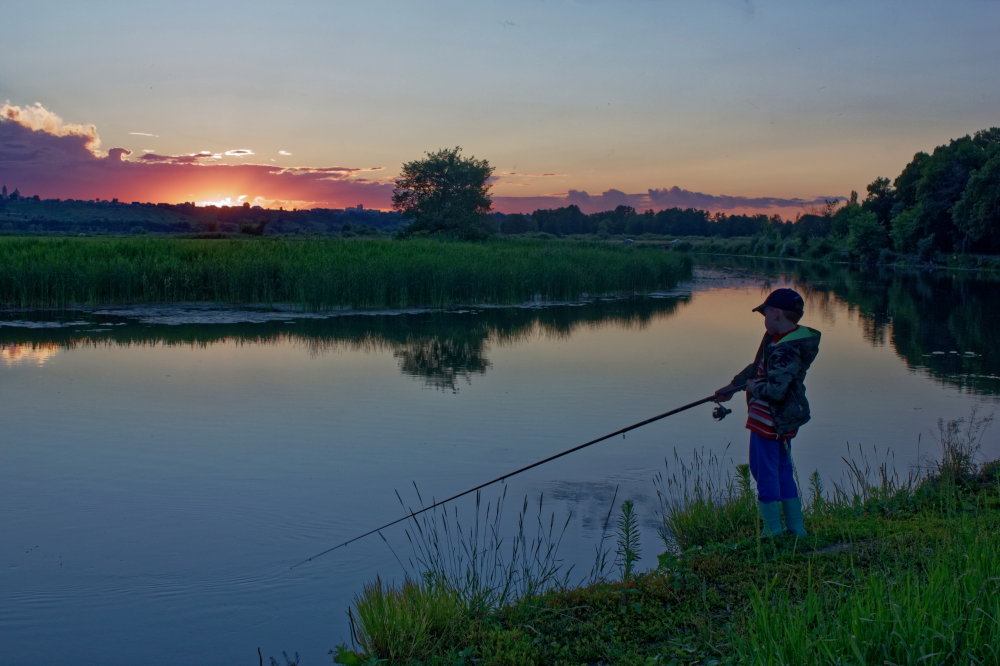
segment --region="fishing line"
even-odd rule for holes
[[[545,458],[441,500],[433,503],[336,545],[301,561],[289,568],[294,569],[345,546],[430,510],[526,471],[611,438],[628,432],[708,402],[714,402],[718,405],[713,411],[713,417],[717,420],[721,420],[732,411],[721,405],[719,393],[709,396],[625,427],[610,433]],[[733,387],[730,395],[745,387],[741,386]]]

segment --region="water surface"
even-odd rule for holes
[[[966,277],[887,274],[855,275],[803,265],[752,264],[701,267],[694,282],[656,298],[486,310],[311,314],[187,305],[55,313],[0,312],[0,420],[0,531],[0,642],[4,664],[257,664],[258,646],[266,657],[299,651],[304,665],[331,662],[327,650],[350,639],[345,609],[375,575],[397,580],[409,551],[401,526],[356,543],[292,570],[302,559],[402,515],[396,491],[416,505],[415,483],[426,498],[447,496],[608,432],[709,395],[752,359],[763,328],[752,310],[773,287],[791,285],[807,295],[806,323],[823,331],[821,352],[806,381],[815,416],[794,444],[800,476],[817,470],[830,481],[842,477],[848,447],[890,460],[902,474],[937,454],[937,422],[994,410],[1000,390],[1000,354],[989,341],[998,328],[995,284]],[[613,500],[635,499],[644,524],[642,565],[652,566],[663,547],[656,537],[658,503],[652,478],[695,450],[715,453],[730,465],[745,461],[746,432],[737,413],[716,423],[707,404],[514,477],[506,484],[511,522],[524,496],[571,522],[560,550],[575,580],[587,577]],[[983,458],[1000,457],[996,431],[985,437]]]

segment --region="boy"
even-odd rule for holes
[[[750,430],[749,461],[751,472],[757,484],[759,509],[764,523],[763,536],[774,536],[787,531],[798,536],[806,536],[798,490],[794,479],[790,448],[791,439],[797,434],[798,428],[809,420],[810,414],[803,381],[807,370],[818,354],[820,332],[798,324],[804,312],[803,298],[793,289],[784,288],[773,291],[764,302],[752,310],[763,315],[766,332],[753,362],[736,375],[729,384],[716,392],[717,400],[726,401],[744,387],[747,393],[748,415],[746,427]]]

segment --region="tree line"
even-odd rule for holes
[[[688,208],[638,212],[630,206],[588,215],[573,205],[526,214],[490,215],[489,179],[494,170],[487,161],[461,157],[461,147],[428,153],[425,159],[404,163],[401,177],[397,180],[392,203],[408,222],[400,235],[446,235],[472,239],[496,233],[513,235],[539,233],[555,235],[645,236],[757,237],[756,249],[782,249],[784,254],[798,255],[808,252],[814,255],[840,251],[867,263],[898,253],[929,259],[937,253],[1000,253],[1000,128],[993,127],[956,139],[934,149],[932,153],[918,152],[894,180],[879,176],[868,187],[863,201],[853,191],[845,206],[839,201],[828,201],[825,210],[799,216],[795,221],[782,220],[778,215],[729,215]]]
[[[867,197],[859,203],[856,196],[839,215],[837,231],[847,236],[849,245],[856,254],[864,255],[889,247],[898,252],[925,254],[931,252],[1000,253],[1000,128],[992,127],[951,141],[934,149],[932,153],[918,152],[893,181],[881,176],[867,186]]]
[[[927,153],[919,151],[894,180],[880,176],[868,185],[864,200],[853,191],[846,204],[829,200],[825,209],[787,221],[776,215],[730,215],[691,208],[638,211],[624,204],[609,211],[587,214],[575,205],[534,211],[530,214],[493,213],[489,182],[495,169],[485,160],[462,156],[460,147],[428,152],[424,158],[405,163],[395,183],[392,212],[352,209],[273,210],[248,206],[230,207],[106,202],[62,202],[22,196],[16,189],[9,195],[5,184],[0,192],[0,232],[141,232],[236,233],[252,235],[310,233],[350,235],[395,234],[400,237],[443,236],[475,241],[494,235],[546,234],[556,236],[756,237],[758,247],[792,255],[843,252],[858,260],[872,262],[895,253],[915,255],[927,260],[940,253],[1000,253],[1000,128],[993,127],[956,139]]]

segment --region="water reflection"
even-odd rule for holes
[[[0,315],[0,350],[7,365],[29,361],[40,364],[60,351],[79,347],[185,345],[197,346],[294,343],[305,347],[312,356],[343,350],[362,351],[390,351],[397,360],[401,373],[422,379],[427,386],[452,392],[490,369],[489,351],[492,344],[508,345],[538,334],[564,339],[582,327],[614,324],[622,328],[643,328],[657,318],[670,316],[691,294],[682,292],[651,298],[596,301],[569,305],[554,305],[541,308],[500,308],[452,312],[438,311],[398,313],[325,315],[216,308],[198,306],[185,310],[179,306],[64,312],[10,312]]]
[[[51,343],[30,344],[24,343],[12,343],[10,344],[0,344],[0,358],[7,367],[22,364],[43,365],[62,350],[58,345]]]
[[[43,364],[61,349],[106,345],[160,345],[273,344],[292,341],[316,355],[339,350],[390,351],[397,360],[401,373],[422,379],[427,386],[451,392],[490,370],[490,345],[513,344],[539,332],[553,337],[568,336],[581,327],[615,324],[623,328],[644,327],[656,318],[672,315],[691,295],[681,291],[659,298],[640,298],[543,307],[397,313],[324,315],[258,310],[225,309],[213,306],[120,308],[77,312],[0,312],[0,357],[7,366],[22,363]],[[840,301],[859,318],[864,339],[874,347],[889,345],[909,368],[972,394],[1000,395],[1000,350],[989,339],[1000,326],[1000,308],[995,307],[999,282],[968,273],[885,270],[857,272],[838,265],[745,258],[718,258],[699,263],[702,274],[716,272],[715,281],[702,279],[703,287],[725,287],[749,278],[757,285],[764,274],[777,284],[792,280],[804,290],[813,320],[832,319]]]
[[[944,384],[978,395],[1000,395],[1000,349],[990,341],[995,330],[1000,330],[1000,308],[996,307],[1000,284],[996,279],[976,273],[890,269],[886,268],[864,272],[852,271],[843,266],[772,260],[713,260],[712,265],[738,271],[748,269],[803,284],[811,314],[818,313],[821,319],[832,307],[832,298],[845,302],[859,319],[863,336],[871,346],[890,346],[910,369],[929,375]]]

